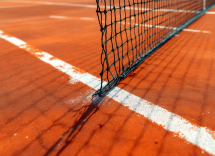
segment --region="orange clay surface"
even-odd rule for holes
[[[61,72],[12,44],[0,38],[0,156],[6,156],[21,155],[25,156],[60,155],[64,156],[87,155],[147,155],[152,156],[181,155],[186,156],[209,155],[198,147],[182,139],[122,105],[107,97],[98,102],[91,102],[91,95],[95,90],[79,82],[72,84],[69,76]],[[215,15],[207,13],[187,28],[208,31],[212,33],[200,33],[183,31],[166,43],[127,77],[119,83],[118,87],[183,117],[195,125],[205,127],[215,131],[215,35]],[[27,5],[23,7],[0,8],[0,29],[6,33],[16,37],[78,68],[98,77],[101,70],[100,59],[101,47],[99,26],[96,15],[95,8],[49,5],[34,5],[30,3],[5,2],[0,1],[0,6],[10,6]],[[52,0],[52,2],[61,2],[97,5],[94,0],[77,1],[73,0]],[[49,18],[54,15],[70,17],[70,19],[61,19]],[[90,20],[83,20],[82,17],[93,18]],[[214,7],[211,11],[215,11]]]

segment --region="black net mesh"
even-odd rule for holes
[[[93,95],[103,95],[117,84],[121,79],[127,75],[142,62],[160,46],[200,16],[205,12],[205,8],[210,6],[215,3],[215,0],[97,0],[97,13],[102,34],[101,40],[102,44],[101,65],[102,63],[101,80],[101,88]]]

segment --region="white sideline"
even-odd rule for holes
[[[48,16],[51,18],[60,19],[72,19],[72,18],[64,16],[51,15],[52,16]]]
[[[28,3],[39,4],[48,5],[52,5],[67,6],[81,7],[92,8],[97,8],[97,5],[93,5],[81,4],[67,3],[52,2],[40,1],[39,2],[35,1],[19,1],[10,0],[6,1],[6,2],[11,2],[24,3]],[[1,2],[5,2],[5,1],[3,1]]]
[[[86,17],[72,17],[62,16],[54,15],[50,15],[49,18],[60,19],[74,19],[87,20],[94,20],[94,18]]]
[[[210,130],[205,127],[199,127],[194,125],[187,120],[158,106],[153,104],[122,89],[117,87],[115,87],[114,89],[105,95],[109,97],[125,106],[134,111],[142,115],[158,125],[161,125],[165,129],[174,133],[183,139],[195,145],[196,145],[210,154],[215,155],[215,132]],[[62,72],[70,76],[73,80],[77,82],[81,82],[96,90],[100,88],[100,79],[88,73],[86,73],[75,67],[53,56],[48,53],[41,50],[35,48],[23,41],[15,37],[13,37],[3,33],[0,29],[0,38],[1,38],[19,47],[20,48],[25,50],[39,59],[44,62],[52,66]]]
[[[34,5],[36,4],[32,5],[23,5],[9,6],[0,6],[0,9],[9,8],[14,8],[25,7],[36,6],[40,6],[38,5]]]
[[[82,20],[94,20],[94,18],[84,17],[79,18]]]
[[[86,17],[71,17],[63,16],[53,15],[48,16],[51,18],[58,19],[75,19],[88,20],[94,20],[94,18]]]
[[[174,30],[178,28],[175,27],[170,27],[162,26],[156,25],[158,26],[153,25],[143,24],[133,24],[137,26],[149,27],[164,28],[170,29],[174,29]],[[60,19],[76,19],[78,18],[75,18],[64,16],[50,15],[52,16],[48,16],[51,18]],[[183,29],[183,31],[194,32],[208,33],[212,33],[209,31],[200,30],[190,29]],[[85,17],[82,17],[78,19],[84,20],[94,20],[94,18]],[[120,22],[123,24],[125,24],[125,22]],[[130,24],[129,22],[126,24]]]
[[[136,24],[134,25],[146,27],[152,27],[161,28],[174,29],[172,30],[178,29],[176,27],[172,27],[158,26],[143,24]],[[212,33],[209,31],[200,30],[190,29],[185,29],[187,28],[183,29],[183,31],[194,32],[208,33]],[[126,23],[121,23],[124,24]],[[130,24],[129,22],[128,24]]]
[[[173,29],[174,30],[178,28],[174,27],[169,27],[157,25],[153,25],[143,24],[133,24],[137,26],[147,27],[151,27],[162,28],[160,29],[164,28],[169,29]],[[208,33],[212,33],[209,31],[200,30],[190,29],[183,29],[183,31],[194,32]],[[123,24],[125,24],[125,22],[120,22]],[[129,22],[126,24],[131,24]]]
[[[209,12],[211,11],[207,12],[205,13],[207,14],[215,14],[215,12]]]

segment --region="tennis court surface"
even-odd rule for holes
[[[92,94],[100,88],[102,66],[101,61],[101,53],[105,48],[101,46],[101,28],[98,21],[96,0],[12,0],[0,0],[0,155],[6,156],[21,155],[31,156],[54,155],[70,156],[81,155],[138,155],[158,156],[163,155],[194,155],[215,155],[215,51],[215,6],[211,5],[210,9],[202,16],[162,45],[143,62],[122,79],[102,97],[97,96],[92,99]],[[134,15],[133,21],[121,21],[122,27],[140,26],[141,28],[134,30],[134,34],[147,29],[149,36],[156,32],[153,38],[165,27],[161,24],[155,27],[152,22],[148,21],[143,25]],[[172,20],[159,37],[163,36],[169,30],[174,31],[176,26]],[[161,10],[162,6],[155,14],[158,23],[167,10]],[[115,49],[107,43],[107,52]],[[182,10],[178,19],[182,20],[184,12]],[[149,9],[150,5],[144,6],[145,10]],[[137,40],[140,44],[145,38]],[[114,27],[115,32],[121,28]],[[207,0],[213,5],[213,0]],[[203,3],[197,6],[204,7]],[[148,12],[149,17],[154,15]],[[109,23],[112,19],[106,19]],[[150,44],[151,39],[146,42]]]

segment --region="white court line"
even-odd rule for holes
[[[72,17],[62,16],[54,15],[50,15],[52,16],[48,16],[51,18],[58,19],[75,19],[88,20],[94,20],[94,18],[86,17],[78,17],[80,18],[76,17]]]
[[[207,14],[215,14],[215,12],[209,12],[211,11],[207,12],[205,13]]]
[[[213,32],[201,30],[189,29],[183,29],[183,31],[196,32],[207,33],[211,33]]]
[[[151,25],[145,24],[136,24],[134,25],[146,27],[150,27],[163,28],[176,30],[177,28],[176,27],[172,27],[158,26]],[[190,29],[183,29],[183,31],[194,32],[208,33],[212,33],[209,31],[200,30]],[[123,21],[122,24],[125,24]],[[128,24],[130,24],[129,22]]]
[[[94,18],[84,17],[79,18],[82,20],[94,20]]]
[[[48,16],[51,18],[60,19],[72,19],[72,18],[64,16],[51,15],[52,16]]]
[[[53,2],[39,1],[40,2],[34,1],[17,1],[12,0],[8,1],[5,2],[11,2],[26,3],[30,3],[39,4],[48,5],[52,5],[67,6],[71,6],[80,7],[93,8],[97,8],[97,5],[93,5],[81,4],[67,3],[63,3]]]
[[[137,26],[150,27],[163,28],[176,30],[178,28],[174,27],[169,27],[157,25],[153,25],[143,24],[133,24]],[[209,31],[200,30],[190,29],[183,29],[183,31],[194,32],[208,33],[212,33]],[[120,22],[123,24],[125,24],[125,22]],[[126,24],[131,24],[129,22]]]
[[[33,5],[24,5],[10,6],[0,6],[0,9],[9,8],[14,8],[25,7],[36,6],[40,6],[35,4]]]
[[[69,6],[81,7],[92,8],[97,8],[97,5],[80,4],[65,3],[51,2],[42,1],[38,2],[34,1],[17,1],[11,0],[6,2],[12,2],[27,3],[34,3],[39,4],[50,5],[54,5]],[[156,9],[156,11],[160,11],[165,12],[169,11],[174,12],[179,12],[194,13],[200,13],[200,11],[187,10],[183,10],[169,9]],[[133,9],[136,10],[142,10],[140,9],[147,11],[153,10],[155,9],[146,8],[142,8],[132,7],[131,7],[133,11]],[[105,6],[100,6],[100,8],[105,8]],[[129,7],[124,8],[130,10],[130,7]],[[107,9],[110,9],[110,7],[107,7]],[[118,5],[117,7],[119,7]]]
[[[181,138],[195,145],[196,145],[210,154],[215,155],[215,131],[212,131],[205,127],[199,127],[193,124],[180,116],[170,112],[141,98],[130,93],[120,88],[116,87],[114,89],[105,95],[109,97],[127,107],[131,110],[142,115],[147,118],[154,123],[161,126],[166,130],[173,132]],[[73,80],[77,82],[81,82],[96,90],[100,88],[100,79],[73,66],[53,56],[48,53],[41,50],[35,48],[23,41],[15,37],[10,36],[5,34],[0,29],[0,38],[1,38],[19,47],[20,48],[25,50],[39,59],[44,62],[52,66],[62,72],[70,76]]]

